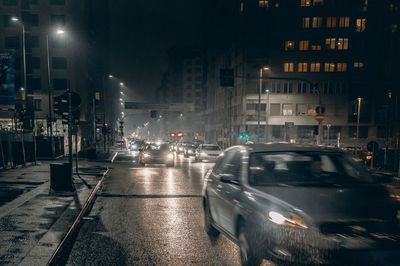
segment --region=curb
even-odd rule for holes
[[[66,256],[62,255],[67,255],[66,253],[68,246],[73,239],[79,231],[80,225],[83,217],[90,209],[94,201],[96,194],[102,185],[105,177],[109,173],[109,168],[103,175],[101,179],[98,182],[94,189],[91,191],[89,196],[79,213],[72,225],[69,228],[66,234],[53,253],[50,259],[46,265],[61,265],[65,264]]]

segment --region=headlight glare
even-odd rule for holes
[[[293,213],[289,215],[289,218],[287,217],[278,212],[272,211],[270,212],[269,213],[269,220],[274,223],[281,225],[284,225],[292,227],[304,228],[308,228],[305,223],[303,219],[298,215]]]
[[[146,153],[145,153],[142,155],[146,158],[150,157],[150,154]]]

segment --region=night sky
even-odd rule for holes
[[[166,1],[160,0],[111,0],[110,5],[110,69],[112,73],[122,79],[131,90],[130,96],[131,100],[151,101],[154,95],[154,90],[160,86],[161,77],[167,66],[167,51],[171,46],[178,45],[193,45],[200,44],[201,40],[201,0],[170,0]]]

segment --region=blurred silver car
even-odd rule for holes
[[[383,265],[378,261],[374,261],[371,257],[382,259],[381,252],[390,257],[399,251],[399,211],[398,197],[391,195],[390,190],[349,155],[339,150],[319,147],[288,144],[259,144],[232,147],[224,151],[223,155],[218,158],[213,169],[207,173],[204,181],[203,196],[204,218],[205,229],[209,236],[214,240],[221,232],[240,245],[241,260],[243,265],[259,265],[264,258],[280,263],[291,264],[322,264],[363,259],[375,265]]]
[[[198,161],[215,161],[220,154],[222,153],[222,149],[217,145],[213,144],[202,144],[196,149],[195,154],[195,160]]]

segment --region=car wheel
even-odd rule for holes
[[[206,201],[204,207],[204,228],[208,236],[213,240],[217,239],[220,233],[213,225],[213,221],[210,210],[207,200]]]
[[[249,243],[248,236],[246,233],[245,227],[241,226],[239,230],[238,240],[239,244],[240,250],[241,265],[246,266],[258,266],[262,263],[262,258],[259,257],[255,251],[253,246]]]

